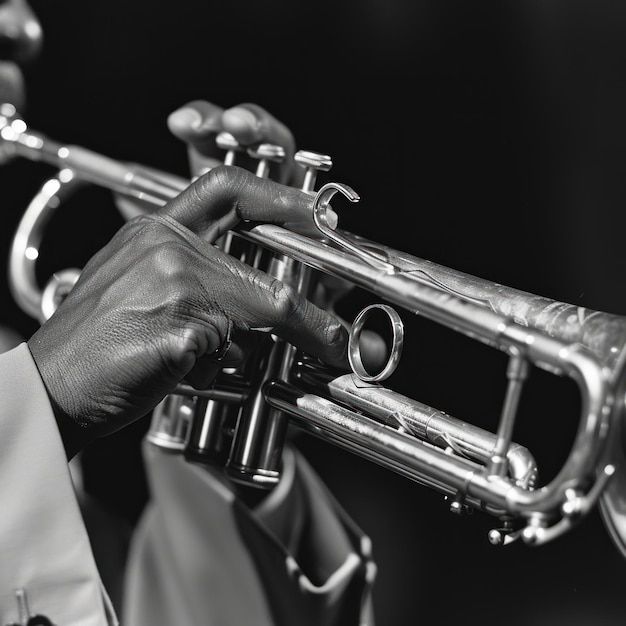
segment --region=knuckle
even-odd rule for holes
[[[292,287],[277,279],[273,279],[269,286],[269,291],[273,299],[280,322],[285,322],[295,315],[300,306],[300,298],[297,291]]]
[[[329,344],[340,344],[346,335],[346,330],[342,323],[338,320],[334,320],[328,324],[326,333]]]
[[[159,274],[166,282],[172,282],[181,280],[189,272],[189,249],[176,242],[165,242],[157,246],[150,248],[148,255],[148,261],[154,272]]]
[[[145,259],[150,277],[150,285],[160,300],[162,309],[177,317],[181,316],[189,307],[188,304],[193,297],[194,290],[191,285],[190,278],[193,274],[192,270],[193,262],[189,257],[189,250],[177,242],[166,242],[148,249]]]
[[[229,195],[233,194],[237,195],[244,185],[249,173],[241,168],[221,164],[213,168],[205,175],[199,179],[204,188],[211,190],[215,189]]]
[[[331,349],[337,359],[348,356],[347,355],[348,331],[340,321],[333,321],[327,328],[327,344]]]

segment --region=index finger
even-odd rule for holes
[[[244,169],[234,166],[218,166],[199,178],[165,206],[157,214],[171,218],[206,240],[213,242],[242,221],[278,224],[308,235],[319,235],[312,216],[313,198],[305,192],[267,179],[258,177]],[[334,217],[330,210],[330,217],[331,221]]]

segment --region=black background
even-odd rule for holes
[[[44,55],[28,70],[29,102],[25,117],[31,126],[64,143],[77,143],[118,159],[141,162],[185,175],[185,149],[165,128],[167,114],[191,99],[207,99],[226,107],[248,100],[263,105],[293,130],[300,148],[329,153],[335,165],[325,179],[350,184],[361,196],[361,204],[340,209],[343,228],[459,270],[559,300],[620,314],[625,313],[623,231],[626,77],[626,7],[616,1],[443,2],[439,0],[323,1],[305,5],[282,0],[217,2],[125,0],[35,2],[31,2],[45,29]],[[379,571],[375,595],[379,625],[446,624],[467,620],[490,624],[623,624],[626,612],[623,593],[626,563],[613,546],[596,511],[565,537],[538,549],[515,544],[500,550],[487,544],[486,532],[496,522],[481,515],[454,517],[440,495],[320,442],[302,436],[299,443],[344,506],[373,539]],[[407,347],[395,384],[411,396],[485,428],[494,425],[502,402],[505,361],[487,349],[424,320],[407,320]],[[39,268],[43,281],[56,269],[82,265],[122,224],[106,192],[94,189],[59,211],[42,246]],[[517,426],[516,440],[532,449],[547,479],[567,452],[578,415],[570,386],[533,373],[524,423]],[[143,475],[136,444],[147,424],[140,423],[91,447],[86,456],[86,486],[119,514],[134,522],[143,506]],[[21,212],[50,170],[40,164],[15,162],[0,172],[4,195],[0,246],[5,256]],[[36,327],[13,304],[3,275],[1,319],[27,336]]]

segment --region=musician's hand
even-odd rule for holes
[[[238,144],[234,164],[254,172],[259,161],[247,155],[247,149],[255,147],[262,143],[278,145],[284,149],[285,157],[282,162],[271,164],[271,178],[279,182],[296,186],[302,179],[302,168],[296,167],[293,157],[295,152],[295,140],[290,130],[266,110],[256,104],[244,103],[224,110],[216,105],[207,101],[197,100],[188,103],[173,112],[168,119],[168,126],[172,134],[187,143],[189,160],[192,176],[198,175],[223,162],[225,150],[217,145],[216,140],[218,134],[222,132],[230,133]]]
[[[246,103],[225,109],[205,100],[196,100],[188,103],[171,113],[168,119],[168,126],[173,135],[186,144],[190,170],[190,178],[194,178],[223,163],[226,151],[217,144],[218,133],[226,132],[231,134],[239,145],[236,155],[235,164],[252,172],[256,171],[258,161],[247,154],[247,149],[255,147],[262,143],[276,144],[284,149],[285,157],[281,163],[271,163],[270,177],[278,182],[300,186],[304,176],[304,170],[296,165],[293,159],[295,151],[295,140],[290,130],[282,123],[264,109],[256,104]],[[140,215],[153,212],[153,206],[140,200],[115,193],[114,201],[122,216],[127,220]]]
[[[273,143],[285,149],[285,160],[279,164],[273,164],[272,177],[282,182],[296,186],[301,184],[304,170],[295,164],[293,159],[296,143],[292,132],[281,122],[263,108],[255,104],[241,104],[225,110],[210,102],[198,100],[188,103],[171,114],[168,119],[168,127],[175,136],[187,143],[191,171],[195,175],[220,163],[224,157],[224,151],[216,145],[216,135],[223,131],[230,133],[242,149],[237,154],[236,163],[254,172],[257,161],[246,157],[245,149],[263,143]],[[338,301],[349,296],[354,284],[321,273],[313,301],[320,307],[338,317],[348,329],[351,322],[341,318],[333,309]],[[388,349],[383,337],[365,328],[361,335],[361,347],[364,364],[369,371],[376,371],[382,368],[387,360]],[[318,232],[314,229],[306,233],[318,237]]]
[[[27,342],[52,401],[69,457],[90,440],[114,431],[146,414],[184,378],[196,386],[207,385],[220,368],[240,362],[243,356],[239,335],[255,329],[270,331],[334,366],[346,367],[346,330],[336,318],[307,301],[285,285],[221,252],[210,243],[241,220],[282,223],[310,221],[312,199],[308,194],[253,175],[238,167],[216,167],[157,213],[128,222],[85,267],[76,285],[54,314]],[[225,359],[216,363],[215,356],[229,346]]]

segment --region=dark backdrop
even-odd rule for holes
[[[185,148],[166,131],[166,115],[189,100],[203,97],[225,106],[251,100],[267,108],[294,130],[300,148],[330,153],[335,164],[327,179],[349,184],[361,194],[361,204],[340,209],[342,227],[428,259],[525,290],[596,309],[625,314],[623,228],[626,76],[623,37],[626,27],[626,8],[618,1],[443,2],[439,0],[322,1],[306,5],[281,0],[216,2],[127,0],[34,2],[46,35],[43,57],[29,69],[29,125],[63,142],[81,144],[116,158],[135,161],[186,174]],[[375,594],[380,625],[448,624],[465,619],[490,624],[622,624],[626,614],[623,586],[626,569],[595,512],[567,536],[539,549],[516,545],[500,549],[488,545],[485,532],[496,523],[482,514],[454,517],[440,495],[306,436],[299,442],[336,495],[373,540],[380,573]],[[407,347],[395,384],[413,397],[485,427],[493,425],[502,404],[505,364],[500,355],[424,320],[407,319]],[[44,242],[39,267],[43,281],[56,269],[81,265],[121,224],[106,192],[91,190],[59,212]],[[547,479],[567,452],[577,420],[577,405],[570,386],[533,373],[525,422],[517,427],[516,440],[532,449]],[[136,444],[147,424],[141,423],[90,448],[86,468],[87,487],[119,514],[135,521],[146,497]],[[21,212],[50,169],[40,164],[19,162],[0,172],[5,192],[0,243],[5,255]],[[2,318],[27,336],[35,327],[13,304],[2,276]]]

